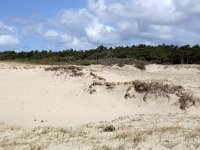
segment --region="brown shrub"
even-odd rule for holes
[[[68,73],[71,75],[69,76],[82,76],[83,75],[82,68],[78,66],[71,66],[65,65],[67,66],[56,66],[45,68],[45,71],[53,71],[57,72],[58,71]]]
[[[136,92],[141,93],[161,93],[159,92],[170,94],[174,94],[183,90],[183,87],[181,86],[176,86],[172,84],[168,84],[161,82],[156,81],[150,82],[146,82],[138,80],[134,81],[131,83],[134,85]]]
[[[96,74],[92,72],[90,72],[90,75],[94,77],[92,78],[97,78],[97,74]]]
[[[106,82],[105,84],[108,90],[109,89],[114,89],[116,85],[115,83],[110,82]]]
[[[196,98],[190,94],[184,93],[180,96],[179,100],[180,106],[181,109],[185,110],[185,109],[195,105],[195,103],[197,100],[197,98]]]
[[[126,90],[126,93],[124,97],[126,99],[135,97],[133,90],[133,88],[135,87],[131,86],[127,88],[129,89]]]
[[[139,93],[143,93],[145,94],[143,98],[143,99],[146,103],[146,98],[149,93],[154,94],[156,94],[156,96],[164,96],[168,98],[169,98],[169,94],[174,94],[178,96],[179,98],[178,102],[180,105],[180,109],[186,110],[185,109],[195,105],[196,102],[199,101],[200,101],[197,97],[196,99],[192,94],[187,93],[183,87],[181,86],[177,86],[172,84],[168,84],[161,82],[155,81],[151,82],[147,82],[137,80],[132,82],[133,86],[134,84],[135,90],[135,91]],[[125,96],[127,96],[126,94]]]
[[[90,85],[88,91],[90,94],[93,94],[97,92],[95,88],[94,89],[95,84],[94,83]]]

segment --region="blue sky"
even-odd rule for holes
[[[56,0],[2,0],[0,6],[0,50],[10,50],[10,49],[18,51],[25,50],[40,50],[44,49],[51,50],[61,50],[73,48],[78,50],[83,49],[90,49],[102,44],[106,46],[111,46],[141,44],[149,44],[153,45],[162,44],[175,44],[179,45],[190,44],[192,45],[199,44],[200,30],[199,24],[200,22],[200,0],[125,0]]]
[[[52,15],[58,11],[62,9],[78,9],[84,7],[85,7],[85,0],[2,0],[1,3],[0,7],[1,13],[1,17],[14,17],[18,16],[23,17],[29,17],[35,14],[40,14],[44,16],[51,17],[50,15]]]

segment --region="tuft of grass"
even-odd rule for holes
[[[102,150],[112,150],[112,148],[105,145],[103,146],[97,149]]]
[[[116,130],[114,126],[112,125],[108,125],[110,126],[106,126],[103,130],[105,132],[114,132]]]

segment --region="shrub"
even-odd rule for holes
[[[141,70],[146,70],[145,64],[146,65],[144,62],[137,62],[135,65],[135,67]]]
[[[183,90],[183,87],[181,86],[177,86],[172,84],[168,84],[161,82],[158,81],[146,82],[138,80],[134,81],[132,83],[135,87],[136,92],[141,93],[149,92],[152,93],[161,93],[161,92],[169,94],[170,92],[170,94],[174,94],[178,93]]]
[[[184,93],[180,96],[179,100],[180,106],[181,109],[185,110],[185,109],[190,107],[194,105],[196,104],[194,103],[198,100],[196,98],[189,94],[185,93]]]
[[[54,66],[46,68],[45,67],[45,71],[53,71],[57,72],[58,71],[68,73],[71,75],[69,76],[82,76],[83,75],[82,68],[78,66],[71,66],[65,65],[67,66]]]
[[[112,132],[116,130],[114,126],[112,125],[110,125],[106,127],[102,130],[105,132]]]

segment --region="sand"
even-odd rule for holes
[[[199,125],[200,117],[199,101],[200,95],[200,66],[196,65],[148,65],[144,71],[138,69],[133,66],[123,66],[125,67],[96,65],[88,66],[74,66],[80,68],[76,77],[74,70],[69,68],[53,70],[47,70],[55,66],[22,64],[7,62],[0,62],[0,149],[66,149],[200,149],[200,129]],[[139,93],[134,87],[135,81],[160,85],[181,86],[182,90],[170,92],[155,91],[157,87],[151,91]],[[112,124],[115,128],[115,132],[104,132],[103,129]],[[186,103],[179,103],[183,95],[190,95],[186,98]],[[184,109],[180,109],[183,104]]]

